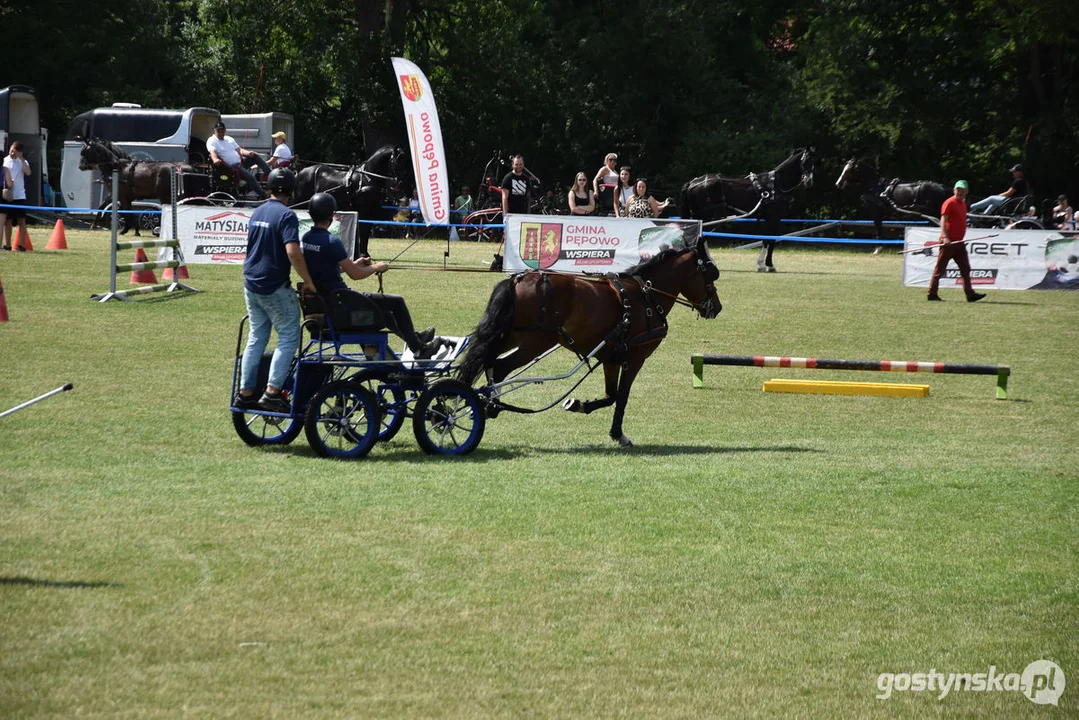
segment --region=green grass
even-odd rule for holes
[[[302,437],[285,449],[251,449],[236,437],[226,410],[242,299],[239,267],[192,266],[196,296],[99,305],[88,298],[108,288],[107,234],[68,232],[69,251],[0,255],[0,271],[11,321],[0,325],[0,411],[73,380],[76,388],[0,421],[0,716],[344,717],[1075,716],[1079,683],[1077,525],[1079,293],[998,292],[974,306],[953,289],[942,304],[925,303],[923,290],[899,287],[900,258],[780,247],[777,275],[758,275],[753,252],[716,250],[724,312],[714,321],[698,320],[685,308],[672,313],[670,336],[645,366],[632,392],[624,427],[637,446],[622,450],[607,438],[611,413],[502,415],[490,422],[478,451],[464,459],[430,458],[418,450],[407,424],[395,440],[354,463],[317,459]],[[1010,400],[994,400],[994,378],[982,376],[886,376],[931,385],[928,399],[762,394],[760,384],[771,377],[881,381],[880,374],[706,367],[704,389],[692,389],[689,357],[695,352],[1009,364]],[[878,673],[1021,671],[1041,657],[1059,663],[1070,682],[1058,709],[1036,706],[1014,693],[896,693],[888,702],[875,699]],[[435,324],[441,334],[465,334],[480,317],[496,275],[411,270],[389,272],[385,290],[406,295],[417,325]],[[494,248],[455,243],[451,263],[480,268]],[[441,263],[443,243],[405,252],[402,262]],[[405,243],[376,240],[377,254],[392,258]],[[598,396],[602,381],[594,376],[576,395]],[[529,391],[537,400],[561,393],[553,384]]]

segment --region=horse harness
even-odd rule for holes
[[[623,359],[630,348],[638,345],[661,342],[668,334],[668,323],[662,306],[657,303],[654,292],[670,295],[652,287],[652,283],[637,275],[629,276],[609,273],[602,276],[582,277],[589,282],[605,281],[616,295],[623,309],[622,316],[603,338],[603,342],[614,349],[615,357]],[[526,326],[514,326],[513,331],[552,331],[548,319],[548,303],[553,307],[554,288],[549,279],[553,273],[541,272],[543,301],[537,323]],[[644,313],[646,329],[637,335],[627,338],[632,321],[633,306],[627,293],[625,281],[636,283],[645,298],[646,305]],[[579,359],[584,359],[588,352],[582,353],[571,336],[565,328],[559,313],[553,309],[554,330],[564,345],[576,354]],[[519,273],[512,278],[515,285],[529,273]],[[673,296],[677,302],[686,303]]]

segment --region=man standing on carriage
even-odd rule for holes
[[[219,121],[214,125],[214,134],[207,139],[206,146],[212,162],[216,165],[223,164],[237,171],[247,186],[248,191],[257,195],[260,200],[266,197],[254,175],[245,166],[245,160],[258,166],[267,176],[271,170],[268,164],[256,153],[245,148],[240,148],[233,138],[225,134],[227,128],[225,124]]]
[[[247,252],[243,268],[245,302],[250,322],[248,342],[242,357],[239,395],[233,400],[233,407],[240,409],[259,408],[270,412],[287,413],[291,410],[290,402],[282,397],[281,391],[300,343],[301,319],[295,293],[291,286],[290,272],[293,267],[310,290],[318,287],[312,279],[300,248],[297,216],[287,205],[295,185],[295,173],[285,167],[271,171],[267,182],[272,197],[252,213],[248,227]],[[256,401],[257,381],[262,355],[268,343],[271,330],[278,332],[278,341],[270,365],[265,393]]]

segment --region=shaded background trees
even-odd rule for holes
[[[30,40],[17,59],[0,64],[0,86],[19,83],[36,87],[46,125],[57,138],[77,113],[120,100],[156,107],[213,106],[226,113],[282,111],[296,116],[294,146],[305,158],[349,162],[383,141],[403,142],[403,122],[388,57],[404,54],[425,69],[436,92],[453,183],[474,183],[493,149],[525,153],[529,166],[547,182],[564,187],[577,169],[592,174],[608,150],[652,180],[653,189],[673,195],[685,180],[707,171],[739,173],[773,167],[794,147],[814,143],[825,157],[810,207],[826,209],[838,200],[830,186],[845,156],[858,151],[888,175],[939,180],[967,177],[980,196],[1006,187],[1009,164],[1023,160],[1039,196],[1079,192],[1079,4],[1058,0],[1026,4],[981,0],[882,0],[872,3],[824,0],[696,1],[665,3],[630,0],[617,4],[562,0],[284,0],[111,0],[91,6],[70,1],[11,0],[0,9],[0,22]],[[50,158],[55,164],[60,143],[53,141]]]

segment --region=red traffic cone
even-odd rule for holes
[[[3,287],[1,280],[0,282],[0,322],[7,322],[9,319]]]
[[[64,223],[61,217],[57,222],[45,248],[47,250],[66,250],[67,248]]]
[[[25,228],[20,226],[16,234],[16,238],[14,242],[14,249],[18,250],[20,246],[24,247],[26,251],[33,251],[33,247],[28,232]]]
[[[131,272],[130,283],[135,284],[156,284],[157,280],[153,269],[144,269],[140,270],[136,269]],[[144,249],[137,248],[134,263],[145,263],[149,262]]]
[[[189,273],[185,263],[181,263],[178,268],[178,273],[175,273],[173,268],[167,268],[163,270],[162,281],[172,281],[175,274],[179,280],[185,280],[190,279]]]

